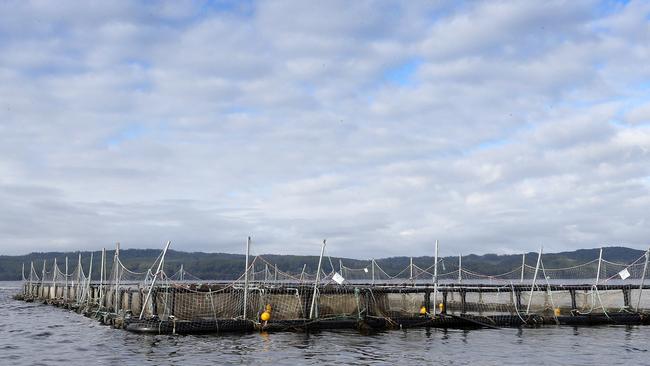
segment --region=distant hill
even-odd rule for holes
[[[229,280],[237,278],[242,274],[246,258],[241,254],[186,252],[169,250],[165,262],[165,271],[170,274],[176,272],[183,263],[185,270],[199,278],[209,280]],[[50,270],[56,257],[60,270],[64,270],[65,256],[69,261],[69,273],[76,267],[79,252],[46,252],[17,256],[0,256],[0,280],[21,280],[21,267],[24,262],[28,276],[30,263],[34,262],[36,271],[40,276],[44,259],[47,263],[46,269]],[[506,272],[521,266],[522,255],[498,255],[494,254],[476,255],[462,256],[462,268],[484,274],[496,274]],[[567,267],[584,263],[598,258],[598,249],[582,249],[574,251],[544,254],[543,261],[546,268]],[[308,272],[315,273],[318,262],[318,256],[272,255],[264,255],[267,261],[277,265],[279,270],[291,273],[300,273],[305,263]],[[144,273],[160,254],[160,249],[122,249],[120,253],[120,260],[131,270]],[[644,251],[623,247],[608,247],[603,249],[603,258],[613,262],[630,263],[643,255]],[[377,264],[390,275],[394,275],[409,265],[409,257],[390,257],[375,260]],[[370,266],[370,260],[362,260],[346,258],[332,257],[332,263],[337,270],[340,260],[348,268],[361,268]],[[429,256],[413,257],[414,264],[425,269],[433,264],[433,257]],[[448,272],[457,269],[458,257],[443,257],[444,271]],[[93,278],[99,278],[101,252],[95,251],[93,255]],[[532,266],[536,265],[537,253],[531,252],[526,254],[526,263]],[[81,252],[83,267],[87,274],[90,252]],[[110,273],[114,251],[107,251],[107,272]],[[331,271],[329,257],[322,262],[326,272]]]

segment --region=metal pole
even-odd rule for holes
[[[637,312],[639,312],[641,297],[644,284],[644,281],[647,268],[650,255],[650,249],[647,249],[645,255],[645,262],[642,276],[641,281],[639,288],[639,294],[636,309]]]
[[[375,282],[375,259],[373,258],[371,262],[371,266],[372,282],[371,282],[374,286]]]
[[[410,276],[409,278],[412,282],[413,280],[413,259],[411,256],[410,259],[409,265],[410,271]]]
[[[143,317],[146,306],[151,296],[152,291],[155,285],[156,280],[160,274],[160,272],[164,262],[164,258],[169,247],[172,241],[168,241],[165,246],[159,263],[156,271],[152,280],[151,285],[144,302],[141,307],[141,312],[139,316],[140,321]],[[156,299],[151,300],[156,302]],[[119,242],[118,245],[119,247]]]
[[[339,271],[342,276],[343,276],[343,268],[342,259],[339,259]]]
[[[540,251],[539,252],[533,280],[528,301],[526,313],[528,314],[531,306],[533,293],[535,285],[539,267],[540,267],[542,253],[543,251],[543,247],[540,247]]]
[[[436,313],[437,303],[436,304],[437,299],[437,295],[438,275],[438,269],[437,271],[438,263],[438,254],[439,244],[438,240],[436,240],[435,245],[434,266],[434,303],[433,316],[435,317]]]
[[[40,290],[41,296],[43,293],[44,284],[45,274],[46,264],[46,260],[44,260],[43,265],[42,273],[41,284]]]
[[[79,298],[79,287],[81,279],[81,274],[82,270],[81,263],[81,253],[79,253],[78,256],[77,275],[77,282],[75,290],[75,295],[76,303],[78,304],[80,299]]]
[[[22,266],[22,285],[23,295],[26,295],[27,291],[27,284],[24,282],[26,282],[25,269],[25,265],[23,261]]]
[[[34,268],[33,261],[30,261],[30,271],[29,280],[30,292],[30,296],[33,296],[33,273],[35,272]]]
[[[601,267],[602,259],[602,254],[603,250],[604,249],[600,248],[599,253],[598,265],[597,269],[596,280],[596,285],[600,284],[599,283]]]
[[[301,272],[300,279],[301,283],[303,281],[303,277],[306,269],[306,262],[303,266],[303,268]]]
[[[181,282],[184,281],[184,266],[185,265],[181,264],[180,269],[180,280]]]
[[[119,258],[120,244],[118,241],[116,244],[116,248],[114,256],[114,263],[113,267],[114,273],[114,296],[113,300],[114,304],[114,313],[118,315],[120,306],[119,303],[119,277],[120,269]],[[144,306],[141,308],[144,309]],[[161,260],[162,262],[162,257]]]
[[[109,282],[108,279],[107,257],[105,248],[103,248],[103,261],[102,259],[104,269],[103,280],[102,298],[101,302],[103,303],[99,304],[105,308],[107,307],[106,294],[108,292],[106,288]]]
[[[521,274],[520,283],[523,283],[524,279],[525,265],[525,254],[526,253],[522,254],[522,261]]]
[[[251,238],[252,237],[248,236],[246,244],[245,264],[244,285],[244,291],[243,308],[244,306],[243,313],[243,320],[247,319],[247,301],[248,297],[249,275],[249,260],[250,248]]]
[[[101,303],[103,299],[104,295],[104,284],[105,264],[105,254],[106,256],[105,248],[102,248],[101,257],[100,270],[100,274],[99,295],[99,302],[100,302],[99,306],[101,307]]]
[[[276,282],[277,284],[278,278],[278,271],[277,264],[275,264],[274,267],[274,282]]]
[[[53,291],[51,293],[53,294],[52,298],[56,299],[56,284],[58,268],[57,265],[57,259],[55,256],[54,261],[53,272],[52,287]]]
[[[461,283],[462,281],[462,254],[459,254],[458,259],[458,282]]]
[[[316,308],[317,295],[319,279],[320,279],[320,274],[322,262],[323,257],[326,244],[326,240],[323,240],[321,251],[319,259],[315,282],[314,285],[314,289],[312,297],[312,301],[310,309],[310,313],[309,318],[313,320],[314,316],[318,316],[317,312],[315,312]]]
[[[265,264],[265,268],[264,281],[265,283],[268,282],[268,275],[269,273],[268,264]]]
[[[92,274],[93,262],[94,252],[91,251],[90,255],[89,272],[88,280],[87,284],[86,297],[87,295],[86,302],[88,304],[90,304],[91,298],[91,291],[92,287],[91,286],[92,278]]]
[[[64,297],[66,302],[68,301],[69,297],[68,278],[68,271],[69,269],[68,258],[66,255],[65,260],[65,286]]]

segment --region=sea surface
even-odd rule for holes
[[[462,330],[420,329],[398,330],[364,334],[354,331],[325,331],[313,333],[259,333],[188,336],[158,336],[133,334],[101,325],[97,322],[76,313],[50,306],[13,300],[12,295],[20,291],[20,282],[0,282],[0,365],[236,365],[240,364],[281,365],[322,364],[349,365],[518,365],[650,365],[650,326],[548,327],[534,329]]]

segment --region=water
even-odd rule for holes
[[[353,331],[326,331],[314,333],[259,333],[192,336],[162,336],[138,335],[110,328],[76,313],[50,306],[12,300],[11,296],[19,291],[20,282],[0,282],[0,365],[167,365],[246,364],[285,365],[308,364],[380,364],[495,365],[543,364],[558,365],[612,364],[649,364],[650,326],[550,327],[535,329],[464,330],[417,329],[388,331],[366,335]]]

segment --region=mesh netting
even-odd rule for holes
[[[577,319],[597,319],[620,323],[628,314],[642,314],[650,310],[650,292],[645,284],[648,260],[647,253],[627,264],[610,261],[600,256],[584,263],[558,268],[546,268],[543,255],[538,255],[534,266],[527,264],[524,255],[520,265],[502,273],[491,274],[463,267],[461,256],[455,261],[435,260],[427,266],[410,259],[405,267],[387,270],[375,259],[354,267],[345,264],[343,258],[333,262],[324,249],[317,269],[309,271],[306,263],[299,271],[285,271],[264,256],[252,256],[241,277],[230,281],[203,280],[189,272],[181,265],[167,273],[165,259],[166,247],[146,270],[133,270],[123,263],[117,249],[110,259],[104,250],[98,265],[92,254],[87,259],[79,255],[73,265],[66,259],[36,268],[33,262],[23,274],[25,299],[40,299],[79,310],[110,321],[114,325],[137,331],[190,333],[208,331],[244,330],[256,328],[273,329],[358,327],[362,324],[379,327],[429,325],[516,325],[544,323],[569,324]]]

